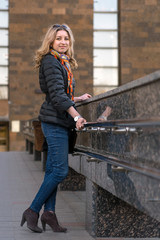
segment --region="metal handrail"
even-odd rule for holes
[[[73,155],[82,155],[87,157],[91,159],[87,159],[88,162],[98,162],[96,163],[104,162],[108,162],[106,163],[113,165],[111,166],[121,167],[125,173],[125,171],[131,171],[140,173],[144,175],[159,179],[160,179],[160,170],[155,168],[151,168],[139,166],[132,162],[133,163],[127,162],[125,160],[126,156],[116,156],[115,154],[109,153],[105,153],[105,154],[91,150],[81,146],[76,145],[75,150],[74,148],[75,152],[74,151]]]
[[[120,134],[121,133],[126,133],[130,132],[135,133],[143,133],[143,128],[156,128],[156,132],[157,131],[157,127],[160,127],[160,118],[152,118],[148,119],[139,119],[117,120],[113,120],[115,121],[110,120],[103,122],[88,122],[84,124],[84,128],[81,132],[83,133],[83,131],[90,132],[111,132]],[[112,164],[113,166],[117,166],[116,171],[118,166],[119,167],[124,168],[124,171],[128,170],[138,172],[148,176],[153,177],[160,179],[160,173],[159,169],[138,166],[134,161],[134,160],[131,155],[132,164],[130,161],[126,161],[127,156],[119,156],[112,153],[106,152],[96,151],[95,149],[91,149],[81,145],[76,144],[75,149],[75,154],[84,155],[85,155],[90,158],[87,162],[96,162],[98,163],[102,161]]]
[[[84,124],[84,128],[80,131],[95,132],[102,132],[100,131],[107,132],[112,132],[120,134],[123,133],[134,133],[139,134],[143,132],[143,128],[149,127],[153,128],[158,127],[160,127],[160,118],[151,118],[149,119],[137,119],[119,120],[109,120],[101,122],[88,122]]]
[[[118,120],[109,120],[101,122],[88,122],[84,124],[84,128],[95,127],[109,128],[116,127],[118,128],[123,127],[135,127],[133,128],[142,127],[160,127],[160,118],[152,118],[148,119],[136,119]]]

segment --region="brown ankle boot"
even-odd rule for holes
[[[61,227],[58,222],[56,215],[54,212],[45,211],[42,215],[41,218],[42,225],[44,232],[46,228],[46,224],[47,224],[51,227],[54,232],[66,232],[67,230],[67,228]]]
[[[42,232],[42,229],[37,226],[38,222],[39,214],[33,211],[32,209],[28,208],[29,209],[25,210],[22,216],[21,224],[20,224],[22,227],[27,220],[27,227],[31,230],[35,232],[40,233]]]

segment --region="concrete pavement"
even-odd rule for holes
[[[42,181],[44,174],[41,169],[41,163],[33,161],[33,156],[25,152],[0,152],[0,240],[27,240],[31,239],[46,240],[93,240],[93,238],[86,231],[84,225],[85,201],[85,192],[58,191],[56,208],[56,212],[60,223],[68,229],[67,233],[56,233],[51,230],[48,225],[46,232],[40,233],[34,233],[27,229],[26,222],[23,227],[20,227],[20,223],[22,214],[24,210],[28,207],[37,191]],[[41,228],[41,224],[39,221],[39,225]]]

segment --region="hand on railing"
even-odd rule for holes
[[[86,124],[86,120],[85,119],[81,117],[81,118],[78,119],[76,123],[76,126],[77,130],[82,130],[84,127],[85,122]]]
[[[90,94],[86,93],[78,97],[74,97],[74,102],[76,103],[84,101],[92,97]]]

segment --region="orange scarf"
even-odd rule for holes
[[[69,60],[70,59],[67,55],[58,53],[58,52],[52,49],[51,48],[50,52],[56,59],[60,60],[61,64],[63,65],[67,72],[68,76],[68,81],[67,94],[70,94],[72,100],[74,101],[73,90],[72,82],[73,78],[73,76],[70,65]]]

